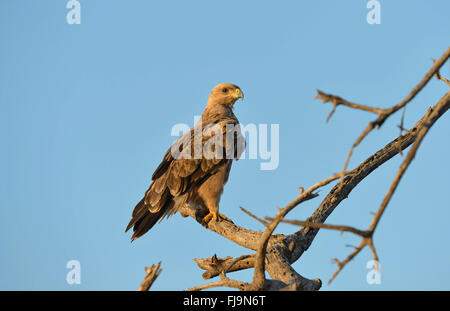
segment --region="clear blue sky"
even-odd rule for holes
[[[211,88],[222,81],[240,85],[247,97],[236,105],[235,112],[242,124],[280,124],[280,165],[273,171],[259,171],[259,159],[235,162],[221,202],[221,211],[241,226],[262,231],[261,225],[240,211],[239,205],[262,217],[275,215],[275,206],[284,206],[298,195],[298,186],[307,187],[341,169],[350,146],[373,116],[367,113],[340,108],[328,124],[324,122],[331,107],[312,99],[317,88],[366,105],[388,107],[400,102],[450,44],[449,1],[381,1],[381,25],[370,25],[366,23],[367,1],[115,1],[81,0],[81,25],[69,25],[66,21],[66,1],[38,1],[9,0],[0,2],[0,237],[1,241],[0,290],[135,290],[144,276],[144,266],[162,261],[163,272],[154,285],[154,290],[182,290],[205,282],[192,258],[238,256],[250,252],[178,215],[157,225],[150,233],[131,244],[124,230],[134,206],[149,185],[151,174],[174,139],[169,132],[177,122],[192,125],[194,115],[201,115]],[[381,261],[381,285],[368,285],[366,279],[371,252],[365,249],[325,290],[449,290],[450,250],[448,227],[450,212],[448,193],[450,181],[450,118],[448,114],[439,120],[427,136],[392,200],[375,235],[375,242]],[[361,183],[330,217],[328,223],[349,225],[364,229],[368,226],[402,159],[397,157],[379,169]],[[294,266],[301,275],[327,281],[336,268],[331,258],[344,258],[360,240],[350,234],[322,231],[307,252]],[[399,114],[389,119],[381,130],[372,133],[354,153],[350,166],[354,166],[398,135]],[[449,88],[434,79],[407,108],[405,126],[410,128]],[[312,213],[329,188],[320,191],[320,197],[294,210],[288,218],[304,219]],[[73,258],[81,263],[81,285],[68,285],[66,263]],[[236,279],[251,280],[251,271],[229,274]],[[296,227],[281,225],[277,232],[292,233]],[[450,75],[448,63],[441,73]]]

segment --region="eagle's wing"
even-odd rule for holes
[[[131,239],[133,240],[141,236],[151,229],[156,222],[166,216],[170,216],[177,212],[189,199],[195,190],[195,188],[216,172],[219,166],[225,161],[230,161],[234,158],[239,158],[245,148],[245,140],[242,135],[238,121],[232,117],[215,121],[205,125],[197,125],[179,138],[166,153],[162,161],[152,175],[152,182],[144,197],[136,206],[132,214],[132,218],[127,227],[126,232],[133,226],[134,233]],[[222,130],[220,137],[215,134]],[[208,144],[214,145],[208,149]]]

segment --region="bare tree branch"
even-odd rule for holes
[[[349,262],[366,246],[369,246],[377,263],[379,261],[375,249],[372,236],[389,201],[398,185],[401,178],[414,157],[418,147],[423,138],[430,128],[450,107],[450,92],[447,92],[434,107],[429,109],[423,118],[405,136],[401,136],[389,144],[384,148],[382,153],[378,152],[360,165],[355,171],[368,174],[382,163],[367,167],[367,164],[378,158],[379,161],[386,161],[392,157],[390,153],[396,153],[414,143],[414,144],[405,159],[373,220],[368,230],[357,233],[356,229],[352,232],[363,237],[362,241],[346,259],[341,262],[336,259],[335,261],[338,265],[338,269],[333,275],[328,283],[330,283],[345,266]],[[346,178],[341,186],[337,185],[332,189],[330,193],[321,204],[312,217],[307,220],[308,226],[296,233],[304,237],[309,235],[307,244],[305,250],[311,243],[320,228],[325,228],[328,226],[318,225],[312,225],[311,222],[323,223],[328,216],[341,201],[348,196],[349,192],[360,182],[359,178],[353,181],[359,174],[355,174]]]
[[[268,223],[262,219],[259,218],[253,214],[242,207],[239,208],[245,213],[251,217],[255,219],[259,222],[263,224],[264,226],[268,226],[270,224]]]
[[[226,220],[212,221],[207,224],[208,229],[238,244],[256,252],[249,255],[242,255],[237,258],[227,257],[218,259],[216,255],[202,259],[194,259],[200,268],[204,270],[203,278],[208,279],[219,276],[220,280],[188,289],[191,290],[201,290],[216,287],[228,287],[243,290],[318,290],[323,283],[318,279],[307,279],[293,269],[292,264],[298,260],[310,246],[321,228],[353,233],[362,238],[359,244],[343,261],[333,260],[339,266],[328,282],[333,280],[351,260],[356,257],[368,245],[377,264],[379,259],[373,240],[373,235],[388,204],[405,172],[414,158],[421,142],[431,127],[450,107],[450,92],[448,92],[409,130],[404,129],[405,107],[425,86],[433,76],[448,84],[448,80],[439,75],[439,70],[450,56],[449,47],[421,80],[401,102],[389,108],[371,107],[347,101],[338,96],[327,94],[319,90],[316,97],[333,104],[333,109],[328,117],[328,120],[339,105],[376,114],[378,118],[370,123],[359,136],[350,150],[342,171],[313,185],[306,190],[300,187],[301,194],[277,212],[273,218],[267,217],[263,220],[245,209],[241,210],[261,223],[266,227],[263,232],[244,228]],[[407,148],[413,145],[409,151],[367,230],[361,230],[350,226],[324,224],[326,220],[336,208],[350,193],[357,185],[379,167]],[[400,136],[376,152],[351,171],[346,171],[352,152],[375,127],[381,127],[388,117],[403,108],[400,127]],[[317,197],[316,190],[335,181],[337,181],[311,216],[304,221],[286,220],[286,215],[301,203]],[[251,283],[229,279],[226,273],[254,267],[253,279]],[[201,224],[201,207],[187,203],[180,211],[183,217],[189,216]],[[288,235],[272,233],[281,222],[302,226],[300,230]],[[266,270],[271,279],[266,279]]]
[[[440,74],[440,70],[437,70],[435,73],[436,78],[442,81],[448,85],[450,86],[450,80],[449,80],[446,78],[441,76]],[[437,61],[433,59],[433,62],[435,62]]]
[[[146,274],[141,284],[137,290],[138,291],[148,291],[156,279],[160,274],[163,271],[160,268],[161,261],[156,265],[157,266],[153,265],[149,267],[145,267]]]
[[[369,228],[370,231],[374,231],[379,223],[380,219],[386,208],[402,177],[409,166],[411,162],[414,158],[421,143],[423,139],[437,119],[450,108],[450,91],[435,105],[434,109],[430,108],[428,112],[429,115],[426,120],[418,131],[415,141],[408,153],[396,175],[381,205],[374,218],[372,223]]]
[[[330,114],[327,120],[329,119],[336,108],[339,104],[352,108],[367,111],[378,114],[378,118],[368,124],[366,128],[365,128],[352,146],[347,156],[343,170],[344,172],[347,168],[351,157],[354,150],[361,142],[375,127],[380,128],[387,119],[398,110],[406,106],[425,86],[429,82],[431,78],[437,74],[440,78],[439,71],[440,69],[450,56],[450,46],[439,59],[435,62],[431,68],[422,79],[410,92],[402,101],[390,108],[383,109],[379,108],[375,108],[363,105],[352,103],[344,100],[338,96],[327,94],[319,90],[316,92],[318,93],[315,98],[320,98],[324,102],[331,102],[333,105],[333,110]]]
[[[350,102],[338,96],[328,94],[319,90],[317,90],[317,95],[313,98],[316,99],[321,99],[323,103],[331,102],[333,104],[334,108],[334,109],[339,105],[343,105],[354,109],[366,111],[374,113],[379,115],[385,113],[386,109],[373,107],[368,106]],[[327,121],[329,120],[332,114],[328,116]]]
[[[326,229],[330,229],[340,231],[341,233],[346,232],[350,232],[362,237],[367,237],[371,236],[369,231],[364,231],[357,229],[353,227],[342,225],[333,225],[321,223],[317,223],[308,221],[290,220],[284,219],[280,222],[306,227],[314,228],[319,229],[321,228]],[[265,217],[265,219],[271,221],[274,219],[269,217]]]
[[[202,276],[205,279],[209,279],[218,276],[223,272],[227,273],[246,269],[254,267],[254,262],[255,254],[250,255],[243,255],[237,258],[229,257],[223,258],[219,258],[215,255],[211,257],[202,259],[194,258],[194,260],[201,269],[205,270]]]
[[[198,291],[210,288],[217,287],[227,287],[239,289],[239,290],[244,291],[249,290],[249,284],[245,282],[235,281],[237,280],[232,280],[221,274],[221,278],[219,281],[202,285],[194,287],[189,288],[188,290],[191,291]]]

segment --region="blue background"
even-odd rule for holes
[[[307,187],[341,170],[352,143],[374,115],[340,107],[329,123],[324,122],[332,106],[313,99],[316,89],[339,95],[348,100],[372,106],[389,107],[403,99],[450,44],[449,1],[381,1],[381,25],[368,25],[366,1],[119,1],[81,0],[81,25],[69,25],[66,21],[66,1],[0,1],[0,208],[0,290],[135,290],[143,279],[145,266],[162,261],[163,271],[152,290],[182,290],[205,282],[192,258],[238,256],[251,252],[199,226],[191,219],[177,215],[155,226],[151,232],[131,244],[124,230],[133,208],[149,185],[151,174],[174,139],[170,134],[171,127],[179,122],[193,125],[193,117],[202,113],[211,88],[221,82],[233,82],[243,89],[246,99],[237,103],[235,112],[242,124],[280,124],[280,164],[275,171],[259,171],[260,159],[235,162],[221,202],[221,211],[241,226],[262,231],[261,225],[240,211],[240,205],[261,217],[275,215],[277,206],[284,206],[298,195],[298,186]],[[448,229],[449,201],[450,115],[446,114],[438,121],[427,136],[387,209],[374,237],[381,264],[381,285],[368,285],[366,263],[373,257],[367,248],[346,267],[330,286],[324,285],[323,290],[449,290],[450,248]],[[326,222],[367,228],[402,160],[398,155],[366,178],[336,210]],[[335,270],[332,258],[345,258],[360,239],[352,235],[323,230],[294,268],[305,277],[322,279],[325,284]],[[356,150],[349,166],[353,167],[397,136],[400,117],[400,112],[389,119],[379,131],[374,131]],[[449,90],[445,84],[434,79],[407,107],[405,126],[410,127]],[[288,216],[292,219],[304,219],[312,213],[331,186],[320,191],[320,197],[299,207]],[[81,263],[81,285],[68,285],[66,263],[73,258]],[[229,274],[231,278],[251,281],[251,270]],[[297,228],[281,224],[276,232],[293,233]],[[450,67],[447,63],[440,73],[450,77]]]

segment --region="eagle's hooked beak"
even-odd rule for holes
[[[242,91],[238,88],[235,90],[235,94],[234,92],[233,97],[235,97],[237,99],[244,99],[244,95]]]

